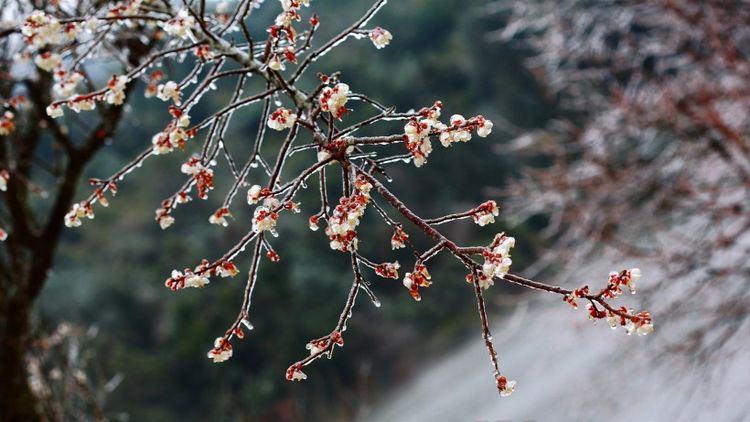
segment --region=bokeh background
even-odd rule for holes
[[[449,259],[437,259],[430,269],[435,283],[416,304],[396,280],[372,280],[383,307],[377,308],[360,296],[347,331],[345,348],[337,349],[333,359],[320,361],[306,371],[310,378],[300,385],[284,380],[285,368],[303,354],[306,342],[327,332],[337,317],[350,285],[347,260],[329,251],[324,236],[308,231],[305,215],[284,220],[275,246],[282,257],[281,264],[263,266],[253,302],[255,330],[243,341],[235,342],[233,359],[221,365],[213,364],[204,356],[215,337],[223,331],[241,303],[242,280],[219,280],[206,289],[172,293],[162,285],[171,270],[217,257],[243,235],[249,224],[250,209],[234,213],[236,220],[226,229],[206,224],[221,195],[176,210],[177,224],[163,232],[153,220],[154,208],[182,182],[178,156],[148,161],[124,183],[110,208],[97,210],[97,219],[66,233],[52,276],[38,304],[40,332],[54,333],[65,322],[77,338],[74,353],[88,376],[104,415],[113,420],[152,421],[254,420],[265,421],[328,420],[489,420],[747,420],[750,410],[741,398],[747,392],[748,350],[747,323],[741,318],[729,339],[704,356],[701,348],[674,348],[685,340],[680,333],[700,312],[671,313],[669,309],[681,295],[673,296],[655,315],[657,329],[652,338],[631,338],[588,321],[583,311],[574,312],[558,299],[499,283],[486,294],[502,366],[520,385],[512,398],[498,398],[482,342],[474,295],[464,282],[462,269]],[[317,63],[315,71],[341,71],[342,78],[357,91],[369,93],[380,102],[406,110],[443,100],[445,113],[482,114],[496,123],[492,136],[445,150],[438,145],[424,168],[394,167],[392,189],[421,216],[464,210],[490,198],[511,210],[538,200],[539,192],[507,191],[529,165],[538,168],[551,165],[549,158],[524,155],[511,147],[522,135],[543,130],[562,117],[578,118],[550,87],[551,80],[528,65],[539,49],[503,32],[514,16],[511,1],[411,0],[390,2],[371,23],[389,29],[395,36],[388,48],[376,51],[369,42],[349,42]],[[459,243],[488,244],[496,231],[506,230],[518,239],[513,255],[514,271],[570,287],[604,282],[610,269],[643,267],[645,294],[625,298],[635,309],[659,303],[656,286],[666,277],[663,266],[645,256],[613,255],[595,245],[572,269],[549,233],[549,217],[536,211],[520,217],[502,214],[492,231],[459,222],[445,228]],[[166,117],[162,105],[135,95],[118,135],[87,170],[88,176],[107,176],[128,161],[163,124]],[[322,18],[321,40],[363,13],[369,3],[316,0],[313,5]],[[247,148],[258,124],[258,110],[250,109],[235,117],[228,135],[238,149]],[[365,222],[361,237],[363,250],[375,258],[389,258],[388,231]],[[277,5],[268,0],[255,17],[272,19]],[[314,186],[302,195],[302,203],[316,203]],[[606,2],[580,2],[580,10],[595,10]],[[746,272],[729,281],[747,287]],[[533,265],[542,255],[548,259],[544,266]],[[528,2],[529,8],[555,2]],[[217,106],[207,99],[201,107]]]

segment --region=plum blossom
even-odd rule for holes
[[[236,276],[239,272],[238,268],[230,261],[223,261],[218,267],[216,271],[222,278],[231,277]]]
[[[486,289],[495,282],[491,281],[494,277],[501,278],[505,276],[509,271],[512,264],[512,260],[510,256],[510,249],[514,247],[515,243],[515,238],[506,236],[503,232],[495,236],[495,238],[490,246],[484,250],[482,254],[485,260],[482,267],[482,273],[489,281],[482,287]]]
[[[191,28],[195,25],[195,21],[187,9],[182,9],[175,18],[171,19],[164,24],[164,30],[170,35],[184,39],[189,38]]]
[[[325,230],[325,234],[329,236],[331,249],[338,250],[344,252],[358,249],[358,240],[356,228],[359,224],[361,218],[370,199],[369,191],[371,190],[372,186],[363,176],[358,176],[355,186],[355,191],[350,197],[342,197],[328,221],[328,225]]]
[[[226,361],[232,356],[232,348],[231,344],[228,340],[223,337],[217,337],[214,343],[214,347],[207,353],[207,357],[213,360],[214,363],[218,363]]]
[[[294,364],[287,369],[286,374],[286,379],[292,381],[301,381],[307,379],[307,375],[301,370],[302,366],[299,364]]]
[[[401,267],[398,261],[396,261],[392,263],[387,262],[379,265],[375,267],[376,274],[384,278],[399,279],[398,269]]]
[[[0,242],[7,240],[8,236],[8,235],[7,231],[1,228],[0,229]]]
[[[392,39],[392,34],[387,30],[380,27],[377,27],[369,32],[369,37],[372,42],[377,49],[381,49],[388,45]]]
[[[156,96],[161,100],[166,102],[171,100],[174,104],[179,106],[181,103],[181,91],[179,85],[173,81],[169,81],[163,84],[159,84],[157,88],[157,92]]]
[[[253,205],[258,203],[262,199],[271,195],[271,191],[267,188],[263,188],[259,185],[253,185],[248,191],[247,196],[247,200],[248,204]]]
[[[477,135],[481,137],[487,137],[491,133],[493,126],[492,121],[486,119],[482,116],[477,116]]]
[[[107,86],[108,90],[105,95],[104,99],[107,103],[115,105],[120,105],[124,102],[125,96],[125,92],[126,84],[128,80],[125,75],[113,75],[111,79],[108,81]]]
[[[95,99],[90,96],[77,95],[71,99],[70,98],[67,102],[68,109],[69,108],[77,113],[81,111],[90,111],[95,109],[96,105]]]
[[[420,301],[421,297],[418,289],[421,287],[427,288],[432,284],[430,275],[425,265],[420,263],[417,263],[414,268],[413,272],[406,273],[404,277],[403,284],[409,291],[410,294],[415,301]]]
[[[9,174],[8,170],[4,169],[0,171],[0,191],[7,191],[7,184],[10,178],[10,174]]]
[[[409,236],[403,229],[402,225],[398,225],[395,229],[394,233],[391,238],[391,247],[393,250],[400,249],[405,247],[408,240]]]
[[[270,208],[264,205],[255,208],[252,224],[252,230],[257,233],[261,233],[265,231],[269,231],[273,233],[275,229],[278,217],[278,213],[274,211]]]
[[[69,212],[65,215],[64,219],[66,227],[79,227],[82,223],[81,219],[85,217],[85,218],[92,219],[94,218],[94,214],[92,206],[88,203],[74,203]]]
[[[219,209],[210,216],[209,219],[210,224],[219,225],[224,227],[228,226],[228,221],[227,223],[226,217],[231,216],[228,208],[224,207]]]
[[[74,94],[76,86],[83,80],[83,75],[78,72],[73,72],[69,73],[62,71],[64,72],[57,72],[55,76],[57,81],[52,88],[57,97],[64,98],[69,97]]]
[[[175,220],[169,213],[169,210],[164,208],[160,208],[156,210],[156,215],[155,219],[158,223],[161,229],[165,230],[173,224]]]
[[[506,377],[501,375],[496,375],[496,381],[497,387],[499,392],[502,397],[508,397],[514,392],[517,382],[513,380],[508,381]]]
[[[25,19],[21,29],[22,34],[26,37],[29,43],[36,47],[42,47],[49,44],[54,45],[62,42],[61,34],[64,32],[61,23],[55,17],[48,15],[43,10],[35,10]]]
[[[296,121],[297,116],[290,110],[286,108],[281,107],[274,111],[269,117],[267,123],[270,128],[279,131],[292,128]]]
[[[349,90],[349,86],[344,83],[339,83],[332,87],[325,87],[322,91],[319,100],[320,105],[322,110],[330,113],[335,118],[340,119],[347,110],[345,105],[348,100]]]
[[[63,110],[61,105],[57,104],[52,104],[47,107],[46,110],[47,115],[51,117],[51,118],[55,118],[62,117],[64,114]]]
[[[15,123],[14,121],[15,117],[14,113],[8,110],[0,118],[0,136],[6,136],[12,133],[15,129]]]
[[[50,72],[56,69],[61,66],[62,62],[62,58],[59,54],[51,52],[45,52],[36,56],[34,60],[36,65],[41,69],[45,71]]]
[[[494,223],[495,221],[494,217],[499,215],[499,208],[495,201],[491,200],[482,204],[474,210],[472,217],[475,223],[480,226],[485,226],[485,225]]]
[[[415,166],[420,167],[425,163],[427,158],[432,151],[432,146],[429,137],[433,124],[431,119],[424,119],[420,120],[412,119],[404,126],[405,138],[407,149],[411,152]]]

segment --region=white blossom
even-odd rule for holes
[[[387,30],[380,27],[377,27],[369,32],[369,37],[377,49],[381,49],[388,45],[393,38],[391,33]]]

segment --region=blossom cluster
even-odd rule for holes
[[[420,117],[411,119],[404,127],[404,141],[407,148],[413,157],[414,165],[419,168],[425,163],[432,150],[430,136],[438,135],[441,143],[445,148],[456,142],[468,142],[471,138],[471,131],[476,130],[478,136],[485,137],[490,134],[493,126],[492,122],[480,115],[467,120],[461,115],[455,114],[450,117],[450,126],[439,121],[442,105],[439,100],[430,108],[423,108],[419,113]]]
[[[219,275],[221,278],[234,277],[240,272],[233,262],[226,260],[220,260],[213,264],[209,264],[205,259],[201,264],[192,270],[188,267],[182,271],[177,270],[173,270],[170,276],[165,282],[166,287],[174,291],[186,288],[202,288],[209,284],[211,276]]]
[[[590,320],[606,319],[609,325],[614,329],[619,326],[624,327],[628,335],[635,333],[642,335],[650,334],[654,329],[650,313],[646,311],[637,313],[633,310],[625,307],[613,308],[602,300],[607,299],[613,299],[622,294],[622,286],[627,287],[634,295],[636,281],[642,276],[639,268],[634,268],[610,273],[607,285],[596,295],[592,295],[588,286],[578,288],[563,296],[563,300],[574,308],[578,308],[577,299],[588,299],[587,310]],[[605,309],[600,309],[595,303],[600,303]]]
[[[213,189],[214,185],[214,179],[213,170],[203,163],[203,161],[199,156],[194,156],[181,166],[181,172],[192,177],[195,182],[198,192],[198,197],[201,199],[207,199],[207,192]]]
[[[272,129],[279,131],[293,127],[296,121],[297,116],[290,110],[286,108],[281,107],[271,113],[266,124]]]
[[[347,111],[346,105],[350,91],[349,86],[344,83],[337,83],[334,87],[326,86],[321,92],[319,100],[319,103],[322,110],[330,113],[335,118],[340,119]]]
[[[189,129],[190,119],[188,115],[176,108],[170,109],[175,117],[167,126],[164,130],[152,136],[153,154],[157,155],[166,154],[172,152],[175,148],[184,149],[186,141],[195,136],[195,130]]]
[[[403,284],[408,290],[412,298],[416,301],[421,301],[421,296],[419,290],[420,287],[426,288],[432,285],[431,276],[424,264],[418,262],[415,266],[413,272],[407,272],[404,277]]]
[[[358,250],[358,240],[356,228],[359,224],[361,218],[370,199],[370,192],[372,185],[360,175],[355,182],[355,192],[350,196],[341,198],[332,215],[328,221],[328,225],[325,230],[325,234],[329,237],[331,249],[338,250],[343,252],[354,251]]]
[[[494,284],[494,278],[503,278],[509,272],[512,261],[510,254],[510,250],[515,246],[515,238],[504,235],[504,232],[496,235],[493,241],[487,249],[486,247],[482,253],[484,260],[482,270],[479,274],[479,283],[482,288],[487,289]]]
[[[7,109],[0,117],[0,136],[6,136],[12,133],[15,129],[15,114],[11,111]]]

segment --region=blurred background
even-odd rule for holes
[[[513,272],[569,288],[604,285],[609,271],[640,266],[645,274],[638,295],[621,299],[625,305],[653,312],[656,330],[652,336],[633,338],[588,321],[584,310],[575,311],[557,298],[499,283],[486,294],[501,365],[520,386],[511,398],[498,397],[483,346],[474,295],[464,282],[462,268],[449,259],[437,259],[430,269],[436,284],[415,304],[396,280],[371,280],[383,306],[377,309],[360,296],[343,349],[307,369],[309,379],[300,384],[284,380],[285,368],[303,354],[306,342],[325,333],[337,317],[351,282],[346,259],[327,251],[327,239],[306,229],[306,217],[285,219],[277,246],[282,265],[264,265],[253,302],[255,331],[235,345],[232,360],[217,366],[204,357],[214,338],[223,331],[241,303],[242,281],[220,281],[205,289],[172,293],[162,285],[171,270],[216,257],[245,233],[248,214],[235,213],[238,222],[221,229],[206,223],[222,195],[176,210],[177,224],[163,232],[153,220],[154,208],[182,183],[177,155],[150,161],[121,184],[116,200],[79,230],[67,230],[49,281],[38,303],[38,327],[56,346],[35,352],[43,369],[67,364],[70,373],[85,377],[91,390],[83,395],[57,388],[49,394],[114,420],[260,420],[484,421],[515,420],[747,420],[748,359],[748,257],[750,216],[748,115],[750,94],[750,5],[744,2],[464,1],[413,0],[389,3],[371,23],[389,29],[395,36],[388,48],[376,51],[369,42],[349,42],[317,63],[315,71],[341,71],[344,82],[401,111],[443,100],[445,114],[483,115],[496,123],[492,136],[445,150],[437,145],[427,165],[394,167],[392,189],[420,215],[435,215],[467,209],[489,198],[501,203],[501,218],[492,230],[455,222],[445,229],[459,243],[486,244],[502,229],[516,237]],[[162,105],[135,94],[117,136],[87,170],[88,177],[110,175],[144,147],[142,141],[161,129],[166,118]],[[360,15],[370,3],[315,0],[314,8],[322,18],[321,41]],[[385,260],[389,233],[383,225],[363,224],[362,249]],[[227,139],[243,140],[254,134],[259,112],[254,109],[233,120]],[[264,4],[258,13],[272,20],[277,4]],[[302,203],[316,203],[316,189],[303,193]],[[54,380],[57,375],[40,368],[38,376]]]

